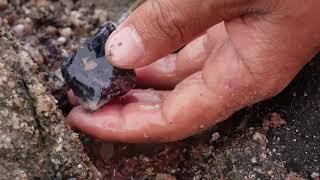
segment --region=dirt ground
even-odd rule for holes
[[[177,143],[140,145],[128,144],[114,144],[100,141],[72,131],[64,124],[63,117],[70,109],[64,90],[54,87],[50,73],[57,69],[64,58],[81,46],[89,35],[94,33],[98,25],[108,20],[116,22],[134,1],[126,0],[98,0],[94,1],[76,0],[0,0],[0,47],[0,69],[1,77],[7,77],[6,82],[0,77],[0,179],[66,179],[70,178],[87,179],[239,179],[319,179],[320,167],[320,55],[308,64],[284,92],[272,99],[244,109],[205,133]],[[49,103],[53,106],[45,108]],[[13,32],[11,36],[7,29]],[[37,89],[38,85],[44,88]]]

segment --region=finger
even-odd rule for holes
[[[244,106],[254,102],[255,99],[251,99],[251,96],[242,96],[245,94],[254,94],[251,85],[251,76],[239,62],[238,57],[234,50],[230,50],[230,48],[221,48],[222,53],[218,56],[212,55],[208,58],[216,59],[214,60],[220,62],[226,61],[224,63],[217,64],[221,70],[217,70],[213,79],[218,79],[220,83],[209,86],[201,72],[196,73],[185,80],[180,84],[167,96],[160,98],[162,100],[149,102],[143,101],[139,101],[123,105],[119,104],[114,104],[111,106],[106,106],[99,111],[92,114],[89,114],[79,107],[73,110],[68,118],[70,123],[74,126],[91,135],[106,140],[112,140],[128,142],[158,142],[179,140],[200,132],[223,120]],[[229,78],[225,78],[227,69]]]
[[[143,102],[154,102],[159,101],[164,98],[167,93],[168,95],[168,92],[166,91],[155,91],[151,89],[142,90],[138,89],[134,89],[130,91],[125,95],[120,97],[115,98],[112,102],[111,102],[106,105],[119,103],[122,104],[127,104],[129,103],[142,101]],[[68,99],[71,105],[76,106],[80,105],[80,103],[78,97],[75,96],[72,90],[69,90],[68,93]]]
[[[155,62],[149,65],[135,70],[137,75],[137,87],[144,88],[153,87],[151,88],[160,89],[170,89],[174,87],[179,81],[180,79],[177,74],[177,69],[176,65],[177,59],[177,54],[172,54]]]
[[[207,30],[207,29],[224,20],[228,20],[234,17],[246,14],[252,11],[258,12],[258,4],[266,1],[234,0],[227,0],[223,1],[215,0],[205,0],[201,1],[195,0],[148,0],[127,18],[111,36],[108,41],[106,47],[106,53],[111,62],[115,65],[122,68],[135,68],[144,66],[150,64],[156,60],[166,56],[187,43]]]
[[[121,103],[113,104],[104,106],[99,110],[90,114],[80,106],[73,109],[68,116],[67,121],[73,127],[79,129],[88,134],[98,138],[111,141],[113,140],[127,142],[147,142],[153,140],[162,141],[166,141],[166,139],[160,131],[166,129],[167,123],[162,117],[160,108],[163,100],[165,99],[167,92],[163,92],[151,90],[135,90],[123,97],[123,104]],[[172,135],[168,134],[169,138]],[[150,135],[152,135],[152,139],[151,139]]]
[[[153,63],[147,66],[140,68],[136,69],[137,75],[138,80],[137,81],[139,87],[151,87],[159,89],[170,89],[174,88],[176,84],[183,80],[190,75],[202,69],[205,62],[212,50],[219,47],[227,39],[227,35],[224,24],[221,23],[211,28],[203,35],[194,40],[187,45],[176,54],[172,54]]]

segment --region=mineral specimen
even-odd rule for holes
[[[89,39],[85,46],[66,60],[61,66],[61,70],[67,84],[72,89],[74,93],[79,99],[80,103],[85,109],[94,111],[110,101],[114,98],[125,94],[135,86],[136,80],[136,76],[134,70],[120,69],[114,66],[110,63],[105,55],[105,44],[109,36],[116,28],[110,23],[101,26],[98,31],[93,37]]]

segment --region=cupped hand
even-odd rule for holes
[[[111,103],[94,113],[89,113],[79,106],[74,108],[67,118],[70,125],[98,138],[111,141],[134,142],[163,142],[179,140],[200,132],[225,119],[242,108],[273,96],[283,90],[305,64],[319,51],[320,43],[320,24],[318,13],[320,2],[316,0],[307,0],[303,2],[298,0],[153,0],[148,0],[123,22],[108,40],[106,47],[106,53],[113,64],[122,68],[135,68],[137,73],[139,87],[155,89],[140,89],[133,90],[119,100]],[[182,47],[180,51],[172,53]]]

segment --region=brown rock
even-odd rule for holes
[[[5,10],[8,6],[8,1],[6,0],[0,0],[0,11]]]

